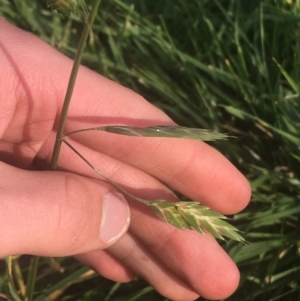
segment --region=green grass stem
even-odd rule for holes
[[[90,15],[87,22],[85,23],[83,31],[79,42],[72,69],[65,97],[58,127],[51,163],[51,168],[56,169],[57,167],[61,145],[61,140],[63,136],[64,129],[67,118],[68,111],[72,96],[78,72],[82,58],[88,36],[94,22],[101,0],[96,0],[93,5]]]
[[[32,258],[32,262],[29,268],[27,283],[26,290],[26,301],[32,301],[33,299],[34,292],[36,281],[37,273],[39,264],[39,260],[40,260],[39,256],[35,256]]]

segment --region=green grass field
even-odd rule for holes
[[[97,18],[83,58],[83,64],[100,73],[138,92],[170,115],[180,125],[218,130],[237,137],[224,142],[217,142],[212,144],[223,153],[246,175],[252,185],[253,194],[251,203],[243,212],[235,216],[233,222],[242,231],[249,244],[243,244],[230,241],[223,245],[238,265],[242,274],[240,288],[228,301],[249,300],[300,300],[300,85],[300,0],[192,0],[156,0],[102,0]],[[94,274],[90,274],[87,269],[71,259],[43,259],[40,264],[34,301],[51,300],[68,300],[143,301],[166,300],[140,279],[125,284],[113,283]],[[19,0],[0,0],[0,14],[17,26],[32,32],[70,57],[74,56],[83,22],[81,15],[63,18],[46,7],[45,1]],[[10,294],[7,287],[8,280],[4,272],[0,277],[0,292]],[[26,276],[30,258],[18,262]]]

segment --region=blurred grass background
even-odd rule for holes
[[[251,203],[245,211],[234,217],[234,222],[252,244],[245,245],[231,241],[223,245],[238,265],[242,274],[240,287],[236,293],[226,300],[300,300],[300,196],[299,192],[300,160],[300,85],[300,0],[192,0],[156,0],[103,0],[82,62],[92,69],[136,91],[161,108],[181,125],[213,129],[233,135],[238,138],[212,144],[231,160],[247,177],[252,185],[253,194]],[[39,273],[34,300],[103,300],[108,301],[151,300],[166,300],[140,279],[125,284],[113,283],[94,274],[71,259],[43,259],[39,267]],[[45,1],[19,0],[0,0],[0,14],[17,26],[32,32],[70,57],[74,56],[83,23],[81,14],[63,18],[46,7]],[[14,271],[25,276],[31,259],[26,257],[22,260],[13,262]],[[2,293],[10,294],[7,287],[8,277],[3,272],[0,276],[0,289]]]

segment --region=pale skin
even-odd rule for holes
[[[43,256],[66,256],[73,255],[103,276],[116,281],[126,282],[139,275],[151,284],[161,294],[173,300],[184,301],[194,300],[200,296],[210,299],[222,299],[232,294],[239,284],[239,271],[228,255],[209,234],[203,235],[191,230],[181,230],[161,221],[144,206],[127,198],[130,207],[131,219],[129,228],[125,227],[117,242],[105,243],[98,236],[103,194],[116,190],[104,181],[67,147],[63,144],[57,172],[49,170],[57,124],[72,64],[70,60],[34,36],[19,29],[0,19],[0,161],[1,176],[0,181],[1,196],[0,209],[0,257],[15,254],[31,254]],[[164,198],[170,201],[176,201],[176,197],[163,183],[167,184],[188,197],[224,214],[233,214],[242,210],[249,202],[251,191],[247,180],[222,154],[203,142],[178,139],[146,138],[125,137],[111,134],[89,132],[73,135],[68,141],[105,174],[137,196],[149,199]],[[162,124],[174,124],[169,117],[132,91],[97,74],[83,66],[79,72],[67,122],[66,131],[106,124],[125,124],[139,126]]]

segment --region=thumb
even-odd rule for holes
[[[70,173],[54,171],[32,171],[22,170],[0,162],[0,188],[1,192],[0,205],[1,216],[0,221],[0,258],[10,255],[21,254],[28,254],[44,256],[64,256],[73,255],[99,249],[106,248],[118,240],[128,229],[130,218],[129,207],[123,195],[113,190],[107,183],[86,178]]]

